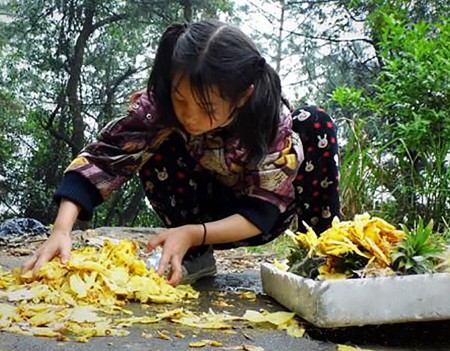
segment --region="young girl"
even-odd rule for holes
[[[62,183],[54,198],[61,203],[50,237],[23,266],[23,270],[33,269],[35,275],[43,264],[59,254],[64,263],[69,259],[71,247],[70,233],[76,219],[89,220],[95,207],[138,172],[150,204],[169,228],[149,241],[148,251],[162,245],[163,253],[157,271],[162,275],[170,265],[169,282],[174,285],[193,282],[201,277],[215,275],[216,269],[212,249],[224,249],[240,246],[259,245],[269,242],[285,231],[295,219],[301,230],[303,220],[320,233],[329,226],[332,218],[340,213],[338,192],[337,149],[335,126],[327,114],[314,106],[282,114],[280,81],[277,74],[261,56],[253,42],[237,28],[217,21],[207,20],[187,25],[173,25],[162,35],[146,90],[135,94],[127,115],[111,122],[99,133],[97,140],[83,149],[66,170]]]

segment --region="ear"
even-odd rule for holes
[[[254,84],[251,84],[247,89],[242,95],[238,102],[237,107],[239,108],[243,106],[251,96],[253,94],[254,90]]]

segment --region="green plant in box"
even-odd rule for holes
[[[426,226],[420,217],[414,230],[410,230],[404,225],[401,226],[406,235],[404,239],[398,243],[396,250],[392,253],[391,257],[393,264],[393,269],[399,274],[417,274],[432,273],[437,271],[436,267],[441,263],[441,258],[446,246],[446,242],[443,236],[433,231],[433,223],[432,219]]]

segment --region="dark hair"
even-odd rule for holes
[[[156,55],[148,84],[148,93],[152,92],[159,110],[165,123],[172,124],[177,123],[171,100],[171,84],[175,74],[181,74],[188,79],[194,94],[208,112],[208,93],[212,87],[217,87],[221,95],[233,103],[237,103],[250,86],[254,84],[254,91],[245,104],[239,108],[233,124],[233,128],[248,151],[249,160],[259,160],[276,137],[280,118],[281,88],[279,76],[271,66],[265,62],[252,40],[239,29],[230,25],[214,20],[205,20],[187,25],[176,24],[169,27],[162,36]]]

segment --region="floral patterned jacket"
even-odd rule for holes
[[[144,91],[136,94],[125,116],[112,121],[99,133],[97,140],[85,147],[66,169],[66,173],[75,172],[87,179],[99,192],[103,200],[107,199],[111,193],[120,187],[137,172],[153,155],[156,149],[167,136],[175,132],[181,133],[186,141],[187,149],[192,157],[222,183],[232,188],[236,195],[252,197],[273,204],[282,214],[295,198],[293,183],[304,157],[302,144],[297,134],[292,132],[292,118],[286,114],[282,116],[276,139],[260,162],[256,163],[245,162],[247,153],[240,140],[230,134],[213,131],[197,136],[188,135],[176,128],[165,128],[161,126],[154,100]]]

